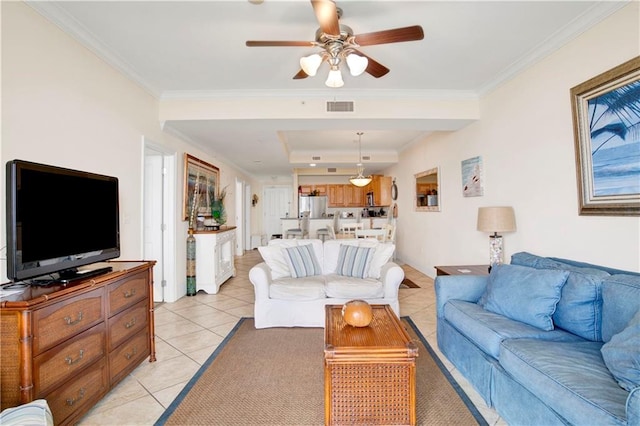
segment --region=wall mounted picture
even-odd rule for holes
[[[478,156],[463,161],[461,162],[462,178],[462,191],[464,197],[471,197],[482,196],[484,195],[482,158]]]
[[[219,168],[188,154],[185,154],[184,175],[183,212],[183,220],[188,220],[192,226],[198,215],[207,216],[211,216],[211,205],[219,189]]]
[[[640,56],[589,80],[571,89],[579,205],[579,215],[640,215]]]

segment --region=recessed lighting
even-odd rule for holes
[[[316,167],[316,163],[310,163],[309,166],[312,167]]]

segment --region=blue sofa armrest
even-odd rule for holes
[[[626,405],[627,423],[629,425],[635,425],[640,424],[640,386],[632,390],[629,395],[627,399]]]
[[[454,299],[472,302],[477,302],[485,291],[488,280],[488,276],[467,275],[449,275],[445,276],[437,276],[435,282],[435,287],[437,307],[437,317],[442,319],[444,310],[444,305],[450,300]]]

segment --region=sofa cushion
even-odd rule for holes
[[[336,274],[348,277],[363,278],[367,276],[372,257],[375,250],[374,248],[366,247],[360,247],[349,245],[341,245],[339,251],[338,260],[336,268]]]
[[[640,386],[640,311],[638,311],[625,329],[611,338],[611,340],[602,346],[601,350],[604,361],[606,365],[618,382],[620,386],[628,391]]]
[[[516,338],[535,338],[552,341],[582,341],[579,337],[560,329],[549,331],[545,331],[519,321],[514,320],[502,315],[485,310],[476,303],[459,300],[451,300],[444,305],[444,317],[448,322],[487,354],[495,358],[499,356],[500,343],[505,339]]]
[[[311,276],[313,277],[295,278],[284,278],[273,281],[269,287],[269,297],[272,299],[289,300],[304,301],[322,299],[326,298],[325,285],[325,278],[322,276]]]
[[[285,255],[284,248],[310,244],[313,248],[316,258],[321,266],[323,259],[323,246],[321,240],[307,239],[309,240],[291,239],[274,239],[269,241],[268,246],[257,247],[263,259],[271,271],[271,278],[274,280],[287,277],[291,277],[290,267]]]
[[[364,299],[379,298],[384,297],[384,287],[380,281],[370,278],[363,279],[347,277],[336,274],[325,275],[326,282],[325,289],[327,297],[351,299],[356,298]]]
[[[603,341],[607,342],[616,334],[622,331],[640,309],[640,276],[620,274],[606,278],[603,282],[602,292],[603,302],[602,325],[602,333]]]
[[[595,267],[584,267],[563,263],[557,260],[540,257],[524,251],[511,256],[511,264],[533,267],[539,269],[552,269],[569,270],[567,281],[562,289],[561,295],[552,318],[555,325],[587,339],[594,341],[602,341],[601,323],[602,309],[602,280],[610,274]]]
[[[486,291],[479,303],[484,309],[539,328],[543,330],[553,330],[552,316],[555,311],[557,303],[560,298],[561,290],[567,279],[568,271],[539,270],[528,267],[512,265],[498,265],[491,270]]]
[[[532,339],[510,339],[502,341],[499,359],[502,367],[517,381],[571,424],[614,424],[612,417],[620,424],[626,424],[625,405],[628,393],[619,386],[603,362],[600,352],[602,343],[589,341],[573,342],[551,342]]]
[[[395,249],[395,245],[391,243],[382,243],[375,240],[355,239],[341,239],[337,240],[327,240],[324,244],[324,259],[323,270],[325,274],[336,273],[340,245],[349,245],[359,247],[371,247],[375,248],[375,252],[370,264],[367,276],[370,278],[380,279],[381,269],[391,258]]]
[[[310,276],[321,275],[322,271],[319,263],[310,244],[302,245],[284,248],[285,255],[291,274],[291,278],[297,278]]]

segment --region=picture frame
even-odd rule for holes
[[[484,195],[483,168],[482,158],[481,155],[461,161],[462,185],[462,192],[464,197],[475,197]]]
[[[211,204],[214,198],[218,194],[219,188],[219,181],[220,175],[219,168],[195,157],[189,154],[185,153],[184,162],[184,180],[183,203],[183,220],[189,221],[190,225],[195,226],[195,222],[198,215],[209,217],[211,216]]]
[[[579,208],[579,215],[634,216],[640,216],[640,57],[636,57],[571,89],[571,95]]]

